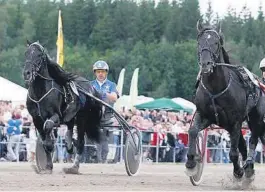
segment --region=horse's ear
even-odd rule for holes
[[[26,43],[27,47],[31,45],[32,44],[27,38]]]
[[[200,18],[197,22],[197,31],[200,32],[203,30],[203,26],[202,25],[201,20]]]
[[[220,34],[222,32],[221,27],[221,22],[218,22],[217,24],[216,31]]]

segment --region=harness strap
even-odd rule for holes
[[[52,81],[52,86],[41,98],[37,100],[33,99],[30,95],[30,89],[29,87],[27,97],[33,102],[37,104],[38,111],[38,115],[42,118],[43,122],[44,120],[41,114],[40,103],[40,102],[54,90],[57,90],[59,93],[63,94],[63,92],[55,87],[54,85],[54,81],[50,79],[44,77],[40,75],[38,75],[46,80]]]
[[[211,100],[213,107],[214,111],[217,124],[217,125],[221,125],[219,123],[219,119],[216,106],[215,101],[215,99],[219,97],[225,93],[229,88],[231,84],[232,80],[232,76],[230,72],[229,74],[229,82],[227,86],[223,91],[219,93],[214,95],[211,93],[210,92],[203,83],[202,79],[201,81],[200,81],[202,85],[203,89],[204,88],[211,99]]]

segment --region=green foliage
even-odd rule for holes
[[[117,82],[120,70],[126,68],[124,88],[125,95],[129,93],[132,74],[135,68],[139,66],[139,94],[155,97],[183,97],[191,100],[194,90],[194,86],[199,68],[197,64],[197,39],[196,23],[199,18],[205,18],[205,23],[216,24],[219,18],[212,10],[210,0],[208,10],[205,16],[200,13],[198,0],[180,0],[176,1],[162,0],[155,5],[155,1],[143,0],[138,3],[131,0],[74,0],[63,3],[66,1],[34,0],[10,0],[0,2],[0,75],[23,85],[22,75],[26,39],[33,41],[39,40],[47,49],[52,58],[56,59],[56,48],[58,9],[62,9],[64,40],[65,38],[65,61],[64,66],[66,70],[76,73],[92,80],[94,76],[92,70],[93,63],[100,59],[106,60],[110,66],[109,79]],[[258,18],[253,18],[247,7],[244,7],[241,14],[237,15],[233,9],[228,9],[226,17],[222,19],[222,31],[225,37],[225,48],[233,59],[243,64],[255,73],[260,75],[259,64],[265,53],[265,26],[264,15],[260,6]]]

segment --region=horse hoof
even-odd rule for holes
[[[244,171],[241,167],[238,171],[233,173],[233,174],[235,178],[235,179],[240,180],[241,180],[244,174]]]
[[[79,174],[79,169],[76,167],[72,167],[70,168],[63,168],[63,172],[66,174]]]
[[[254,176],[255,172],[254,167],[254,163],[251,161],[247,161],[245,165],[244,164],[245,177],[249,179],[250,179]]]
[[[196,162],[194,161],[188,161],[190,160],[187,161],[185,167],[186,165],[186,172],[185,170],[186,175],[190,177],[196,175],[198,171],[198,167]]]
[[[251,167],[249,167],[245,169],[245,174],[246,178],[252,180],[253,179],[254,181],[254,178],[255,170],[250,168]]]
[[[196,164],[196,161],[192,160],[188,160],[185,165],[186,169],[191,170],[193,170],[196,166],[197,162]]]

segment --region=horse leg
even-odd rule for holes
[[[53,131],[54,126],[59,124],[60,120],[59,121],[59,116],[58,114],[54,114],[51,118],[46,120],[43,126],[43,130],[45,131],[46,135],[46,137],[43,143],[43,144],[45,151],[47,159],[47,162],[46,169],[48,173],[51,173],[53,168],[52,155],[52,153],[54,149],[54,145],[55,139],[52,131]]]
[[[197,163],[195,158],[196,156],[196,139],[199,132],[209,126],[212,123],[207,119],[202,117],[199,112],[196,112],[194,119],[194,121],[188,132],[189,136],[189,140],[187,156],[187,161],[185,165],[187,170],[190,175],[189,176],[196,174],[196,168],[195,170]]]
[[[77,151],[76,152],[75,159],[73,164],[72,167],[68,168],[63,168],[63,171],[68,174],[78,174],[80,162],[81,160],[85,142],[84,141],[85,127],[88,126],[84,123],[86,122],[84,118],[86,117],[82,117],[78,116],[77,119],[77,141],[75,146]]]
[[[241,132],[239,140],[239,144],[238,149],[239,147],[239,152],[240,152],[242,157],[242,161],[245,162],[247,158],[247,147],[246,142],[243,136],[242,132]]]
[[[258,136],[254,130],[252,128],[251,138],[250,136],[249,145],[249,151],[246,163],[245,163],[244,167],[246,178],[253,179],[255,178],[253,177],[255,172],[254,168],[255,158],[255,151],[258,141]]]
[[[68,128],[68,130],[67,130],[65,139],[66,145],[66,149],[69,154],[73,154],[73,129],[75,120],[73,119],[67,123],[66,124]]]
[[[39,118],[35,118],[34,116],[33,121],[34,125],[37,130],[42,141],[46,140],[45,139],[45,133],[43,129],[43,121]],[[40,171],[39,168],[34,164],[31,165],[31,166],[36,173],[39,174],[41,173],[41,169]]]
[[[33,123],[39,134],[42,140],[45,140],[45,133],[43,129],[43,125],[44,125],[43,121],[39,118],[33,118]]]
[[[261,132],[262,133],[263,131],[264,123],[259,120],[260,119],[261,119],[259,114],[255,112],[248,115],[251,117],[249,121],[248,122],[249,127],[251,131],[251,136],[249,140],[249,151],[246,163],[245,163],[244,167],[246,178],[253,180],[254,179],[255,169],[254,171],[255,155],[255,151],[258,141],[259,136],[262,136]],[[261,114],[263,114],[262,112]],[[262,138],[261,140],[263,140]]]
[[[241,168],[239,161],[239,153],[238,149],[240,137],[241,134],[242,136],[241,129],[241,125],[240,123],[236,123],[232,128],[232,132],[230,129],[229,135],[230,133],[231,147],[229,154],[230,160],[232,161],[234,169],[233,172],[235,178],[239,179],[243,177],[244,172],[243,168]]]

